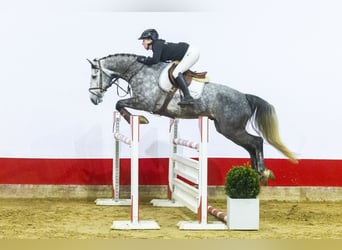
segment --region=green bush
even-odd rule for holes
[[[259,175],[252,169],[250,165],[246,164],[242,166],[235,166],[228,171],[225,180],[225,193],[231,198],[256,198],[260,191],[260,186]]]

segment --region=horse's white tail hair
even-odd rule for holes
[[[261,133],[262,137],[269,143],[282,153],[287,157],[288,157],[290,161],[296,163],[298,162],[295,156],[283,143],[280,137],[278,127],[278,121],[275,109],[272,105],[267,102],[259,97],[252,95],[247,94],[246,97],[252,109],[254,118],[251,122],[255,130]]]

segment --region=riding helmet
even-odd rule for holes
[[[159,36],[158,32],[154,29],[146,29],[141,35],[138,39],[139,40],[141,40],[149,38],[153,40],[157,40],[159,37]]]

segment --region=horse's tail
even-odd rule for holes
[[[264,100],[256,96],[252,95],[246,94],[246,97],[248,101],[254,115],[254,122],[252,119],[253,128],[259,131],[266,141],[276,148],[293,162],[297,163],[297,159],[294,155],[281,141],[278,129],[278,122],[276,113],[274,107],[270,104]]]

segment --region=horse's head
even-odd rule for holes
[[[115,54],[100,59],[96,59],[92,60],[87,59],[91,65],[91,79],[89,91],[91,101],[96,105],[102,102],[102,99],[107,89],[115,82],[118,87],[122,89],[116,81],[119,77],[129,82],[143,66],[143,64],[136,62],[136,55],[128,54]]]
[[[98,104],[102,102],[102,99],[105,91],[111,86],[111,82],[113,78],[115,75],[115,73],[103,67],[102,68],[101,60],[95,59],[91,61],[92,60],[86,59],[90,62],[91,66],[91,78],[89,91],[90,93],[90,98],[93,104],[97,105]]]

